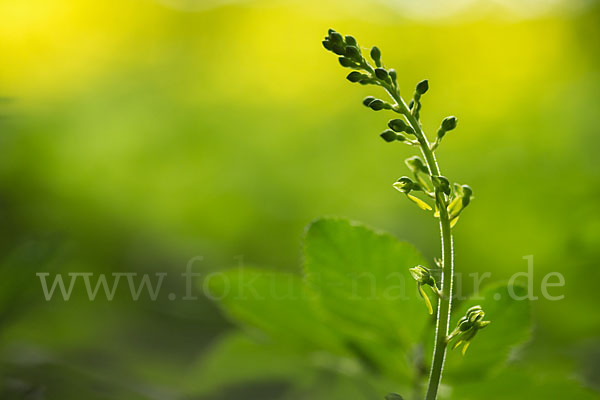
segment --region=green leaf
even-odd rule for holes
[[[374,368],[409,377],[413,373],[407,353],[419,340],[425,324],[430,320],[423,301],[417,293],[416,285],[409,273],[409,268],[419,264],[426,265],[422,257],[412,245],[400,241],[388,234],[378,233],[364,226],[341,219],[327,218],[315,221],[308,228],[305,239],[305,266],[306,280],[311,289],[318,294],[318,300],[331,315],[332,323],[342,331],[357,353]]]
[[[447,355],[444,376],[445,383],[462,382],[481,379],[505,365],[506,361],[517,346],[524,343],[530,336],[532,326],[529,300],[517,300],[512,297],[506,284],[495,284],[482,291],[479,296],[470,299],[453,310],[453,316],[450,328],[454,329],[458,320],[465,315],[466,310],[475,305],[480,305],[485,313],[485,319],[492,322],[474,337],[468,350],[464,356],[457,350],[448,350]],[[517,296],[521,296],[525,293],[526,289],[520,286],[515,286],[514,291]]]
[[[268,270],[244,267],[223,272],[219,276],[215,276],[209,281],[210,295],[220,300],[221,305],[229,316],[246,327],[257,328],[275,340],[306,349],[325,349],[338,354],[348,353],[332,326],[327,324],[323,313],[318,310],[318,306],[314,301],[314,295],[309,291],[300,277],[293,274],[279,273]]]

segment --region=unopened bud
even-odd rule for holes
[[[346,35],[345,37],[345,41],[346,45],[350,46],[354,46],[358,47],[356,39],[352,36],[350,35]]]
[[[381,68],[376,68],[375,71],[375,75],[376,75],[378,79],[384,80],[388,80],[389,78],[388,73],[385,69]]]
[[[332,43],[335,44],[343,45],[345,43],[341,34],[333,30],[329,32],[329,38]]]
[[[356,47],[352,46],[347,46],[346,49],[345,54],[348,58],[356,60],[361,58],[360,50]]]
[[[392,142],[396,140],[397,138],[397,133],[393,131],[390,129],[385,129],[380,135],[381,138],[387,142]]]
[[[353,61],[348,58],[344,57],[339,57],[339,62],[341,66],[348,68],[352,68],[357,67],[357,64]]]
[[[364,98],[362,104],[368,107],[373,100],[375,100],[375,97],[371,96],[368,96]]]
[[[405,132],[408,126],[403,119],[393,119],[388,122],[388,127],[395,131],[396,132]]]
[[[390,69],[388,72],[388,73],[390,77],[393,82],[396,82],[397,78],[397,73],[395,69]]]
[[[367,78],[367,76],[357,71],[353,71],[347,75],[346,79],[353,83],[358,82],[363,79],[366,78]]]
[[[416,92],[420,95],[422,95],[426,93],[429,87],[428,84],[428,80],[424,80],[420,82],[419,82],[416,87]]]
[[[381,65],[381,52],[379,48],[375,46],[373,46],[370,52],[371,57],[375,63],[377,67],[380,67]]]
[[[441,126],[443,130],[448,131],[455,129],[457,125],[457,121],[456,117],[452,116],[451,116],[444,118],[443,122],[442,120]]]
[[[370,101],[369,107],[375,111],[377,111],[381,110],[385,108],[385,104],[382,100],[378,99],[376,99],[371,102]]]

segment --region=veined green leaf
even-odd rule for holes
[[[332,323],[336,325],[359,352],[379,369],[390,371],[397,375],[410,376],[412,372],[407,353],[421,339],[420,335],[429,318],[416,289],[416,285],[409,272],[409,268],[419,264],[426,265],[422,257],[414,247],[407,243],[401,242],[389,234],[378,233],[364,226],[340,219],[319,219],[310,225],[305,238],[305,268],[307,284],[318,296],[320,303],[332,316]]]

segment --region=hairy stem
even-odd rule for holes
[[[438,306],[436,322],[436,329],[433,358],[425,400],[435,400],[441,380],[445,357],[451,312],[451,308],[453,273],[453,243],[449,216],[447,210],[447,196],[436,188],[435,197],[440,216],[441,245],[442,249],[442,268],[440,280],[440,287],[442,294],[438,301]],[[396,89],[390,86],[385,86],[386,90],[395,101],[394,110],[403,115],[414,130],[431,176],[437,176],[441,175],[434,153],[417,119],[412,114]]]

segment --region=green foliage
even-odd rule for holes
[[[387,234],[374,231],[362,225],[337,218],[324,218],[315,221],[308,228],[304,238],[302,275],[277,273],[266,269],[244,267],[230,270],[211,281],[211,293],[235,323],[240,325],[246,333],[226,336],[190,373],[188,392],[196,394],[212,394],[236,385],[262,382],[283,381],[287,383],[286,396],[310,394],[315,399],[344,399],[342,392],[331,392],[329,383],[320,381],[319,376],[329,375],[334,382],[349,376],[362,389],[353,398],[381,398],[391,387],[399,393],[411,393],[415,384],[421,385],[421,363],[417,349],[430,343],[429,337],[431,320],[424,311],[420,295],[411,284],[413,277],[408,267],[419,264],[427,272],[423,258],[414,247]],[[494,321],[488,328],[485,336],[474,342],[472,350],[464,357],[455,352],[448,353],[448,383],[457,388],[465,383],[490,379],[504,367],[514,347],[527,339],[531,328],[528,302],[512,300],[505,286],[497,285],[482,292],[481,296],[465,302],[457,309],[457,315],[463,313],[477,301]],[[435,282],[420,273],[418,277],[428,284]],[[516,287],[517,294],[524,290]]]

